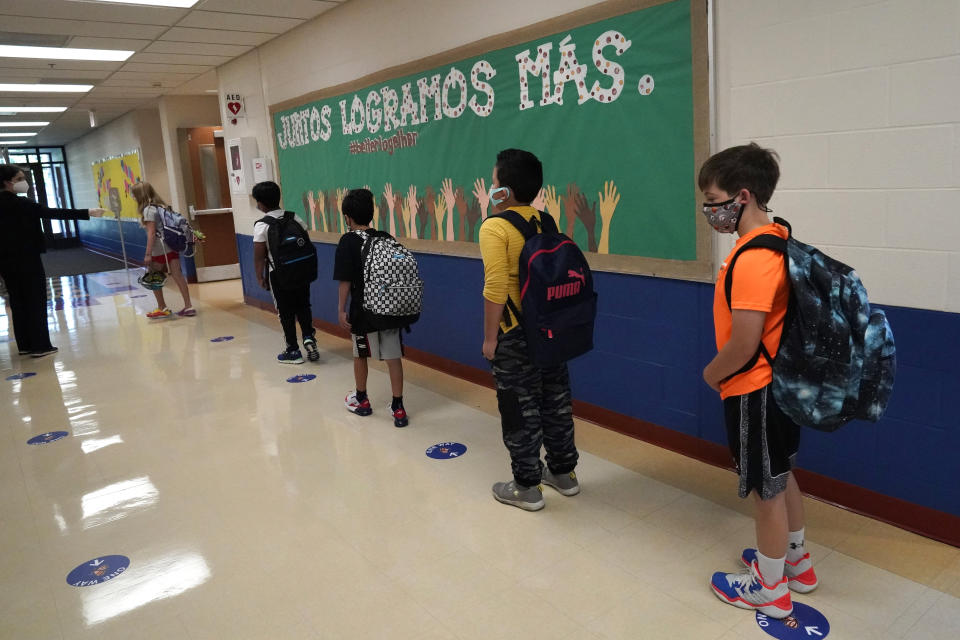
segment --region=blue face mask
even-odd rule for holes
[[[504,186],[498,187],[491,186],[488,192],[488,196],[490,200],[491,205],[495,207],[504,202],[511,194],[509,187]],[[497,198],[494,194],[502,191],[506,192],[503,198]]]

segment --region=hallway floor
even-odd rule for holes
[[[582,493],[570,499],[545,487],[546,509],[532,514],[493,501],[491,483],[510,478],[493,391],[407,361],[405,401],[412,423],[396,430],[388,413],[389,385],[384,367],[372,366],[369,390],[375,413],[365,419],[346,412],[342,400],[353,384],[348,342],[320,333],[321,361],[295,367],[275,363],[282,341],[276,317],[243,304],[239,281],[192,285],[198,316],[147,321],[154,297],[121,271],[52,281],[61,303],[52,303],[51,332],[60,354],[40,360],[18,357],[14,344],[0,345],[1,374],[37,373],[21,380],[0,380],[3,442],[0,463],[0,639],[169,638],[498,640],[503,639],[745,639],[767,637],[753,614],[721,603],[708,588],[713,570],[739,570],[739,552],[755,540],[747,503],[737,499],[735,475],[581,421],[577,425]],[[812,594],[794,597],[827,616],[830,638],[877,640],[954,640],[960,636],[960,550],[809,499],[807,539],[822,586]],[[79,565],[117,567],[106,555],[127,555],[130,567],[107,582],[79,588],[67,583],[67,575]],[[468,445],[463,457],[436,461],[424,450],[443,441]],[[59,430],[69,436],[40,446],[27,445],[28,438]],[[10,341],[8,315],[0,316],[0,343]],[[295,385],[285,380],[301,373],[317,377]],[[819,628],[796,637],[826,637]]]

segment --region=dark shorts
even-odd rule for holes
[[[786,489],[789,473],[794,466],[800,438],[800,427],[782,412],[773,397],[770,385],[746,395],[729,397],[723,401],[728,442],[739,477],[739,496],[744,499],[754,490],[763,499],[771,499]]]

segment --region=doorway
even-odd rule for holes
[[[225,147],[221,127],[196,127],[187,129],[178,129],[179,148],[181,155],[181,165],[184,169],[184,186],[192,226],[206,235],[205,242],[197,245],[195,260],[198,282],[240,278],[240,270],[235,231],[226,166]]]
[[[51,208],[72,208],[73,204],[67,169],[62,148],[35,148],[29,149],[17,148],[8,150],[9,162],[21,167],[30,186],[27,196],[42,205]],[[47,247],[51,249],[61,249],[81,246],[76,220],[41,220]]]

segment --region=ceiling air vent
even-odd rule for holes
[[[26,46],[64,47],[71,38],[70,36],[39,34],[29,34],[0,31],[0,44]]]

